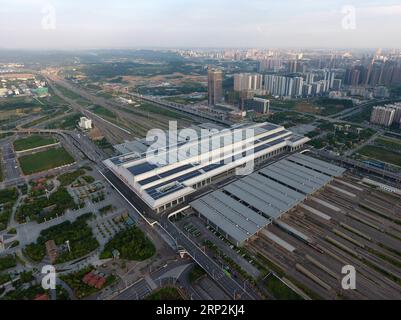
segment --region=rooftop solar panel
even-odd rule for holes
[[[187,170],[193,167],[193,165],[191,164],[185,164],[187,165],[180,166],[178,167],[167,171],[159,174],[159,176],[163,178],[178,173],[182,171]]]
[[[131,172],[134,175],[139,175],[152,170],[158,167],[157,165],[146,162],[144,163],[129,167],[126,169]]]
[[[154,175],[156,176],[153,176],[149,178],[139,181],[138,183],[143,186],[155,181],[159,180],[160,179],[162,178],[158,175]]]

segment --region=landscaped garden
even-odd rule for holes
[[[62,263],[80,258],[88,254],[98,248],[99,244],[93,235],[92,230],[87,223],[87,219],[91,218],[92,214],[87,214],[78,218],[73,222],[67,221],[42,231],[39,236],[36,243],[29,244],[25,249],[25,254],[31,259],[36,262],[42,261],[46,254],[45,247],[45,243],[49,240],[54,240],[57,246],[63,246],[68,239],[71,251],[67,250],[61,251],[58,255],[56,263]]]
[[[102,259],[113,258],[113,250],[118,250],[120,254],[120,258],[123,259],[135,261],[142,261],[147,259],[151,257],[155,254],[156,250],[153,244],[145,235],[140,229],[134,226],[120,232],[110,241],[106,244],[104,250],[101,254]]]
[[[64,214],[67,209],[73,209],[77,207],[73,199],[68,192],[64,187],[60,187],[57,191],[53,192],[48,198],[44,193],[46,192],[41,192],[36,195],[35,193],[39,192],[39,190],[35,191],[32,191],[30,195],[26,198],[22,204],[18,209],[16,213],[16,219],[19,223],[23,223],[31,220],[35,220],[42,223],[45,219],[47,220]]]

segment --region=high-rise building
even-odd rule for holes
[[[333,90],[340,90],[342,86],[342,80],[340,79],[334,79],[332,87]]]
[[[302,95],[305,97],[311,96],[312,94],[312,84],[304,84],[303,87],[302,91]]]
[[[306,76],[306,83],[309,84],[313,84],[314,82],[315,74],[313,73],[308,73]]]
[[[288,71],[291,73],[297,73],[298,67],[298,61],[296,60],[291,60],[290,62],[289,60],[288,67]]]
[[[323,91],[323,86],[321,81],[317,82],[312,84],[312,95],[320,95]]]
[[[263,76],[259,74],[241,73],[234,75],[234,91],[240,92],[243,91],[258,91],[262,90],[263,86]]]
[[[394,120],[395,111],[393,108],[384,106],[378,106],[373,108],[370,121],[371,123],[380,125],[388,127],[391,126]]]
[[[304,81],[302,77],[296,77],[292,80],[294,81],[294,85],[293,96],[298,97],[302,96],[303,83]]]
[[[264,90],[269,94],[276,96],[285,97],[289,97],[294,95],[294,78],[282,76],[274,75],[266,75],[264,79]],[[302,93],[302,84],[301,86],[301,95]]]
[[[208,102],[209,106],[213,106],[221,102],[222,102],[223,94],[223,90],[222,86],[223,80],[223,74],[221,70],[219,69],[213,69],[209,68],[208,71]]]
[[[385,106],[394,110],[394,117],[393,122],[398,123],[400,123],[401,119],[401,103],[399,102],[391,105],[387,105]]]
[[[259,72],[271,72],[271,71],[275,72],[279,71],[282,67],[282,60],[278,58],[267,58],[269,59],[260,60],[259,63]]]

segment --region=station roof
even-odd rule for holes
[[[220,189],[192,202],[191,206],[203,216],[238,242],[242,243],[271,222],[304,200],[308,195],[313,193],[332,180],[333,176],[345,171],[344,169],[304,155],[298,159],[297,155],[283,159],[255,172],[250,175],[229,184]],[[296,160],[301,159],[302,163],[290,161],[291,157]],[[310,165],[305,167],[304,162]],[[319,169],[314,171],[311,167]],[[322,173],[324,169],[327,174]]]
[[[346,169],[315,158],[310,157],[303,154],[297,154],[292,155],[288,159],[288,160],[297,164],[313,170],[324,174],[337,177],[337,176],[341,176],[346,170]]]
[[[217,226],[240,244],[255,234],[271,222],[267,219],[225,194],[221,191],[217,191],[197,200],[196,200],[191,204],[194,209],[202,213],[203,216]]]

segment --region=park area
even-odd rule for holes
[[[113,258],[113,250],[117,250],[120,254],[120,258],[132,261],[143,261],[151,257],[155,254],[156,250],[154,245],[145,235],[140,229],[134,226],[126,230],[119,232],[111,241],[106,244],[103,252],[99,258],[104,259]]]
[[[18,152],[28,150],[53,144],[57,142],[57,140],[52,137],[46,136],[37,135],[33,135],[28,137],[24,138],[17,139],[14,143],[14,150]]]
[[[57,258],[56,263],[62,263],[80,258],[90,253],[98,248],[99,244],[93,235],[92,231],[87,222],[93,215],[89,213],[78,217],[74,222],[66,221],[62,223],[44,230],[41,233],[36,243],[29,244],[25,249],[25,254],[32,260],[36,262],[42,261],[46,254],[45,243],[50,240],[54,240],[56,245],[60,248],[65,245],[65,244],[68,239],[71,251],[65,249],[59,251]]]
[[[28,175],[60,167],[74,162],[73,158],[64,148],[60,147],[61,148],[53,148],[45,151],[39,152],[33,154],[22,156],[18,158],[20,165],[24,175]]]

